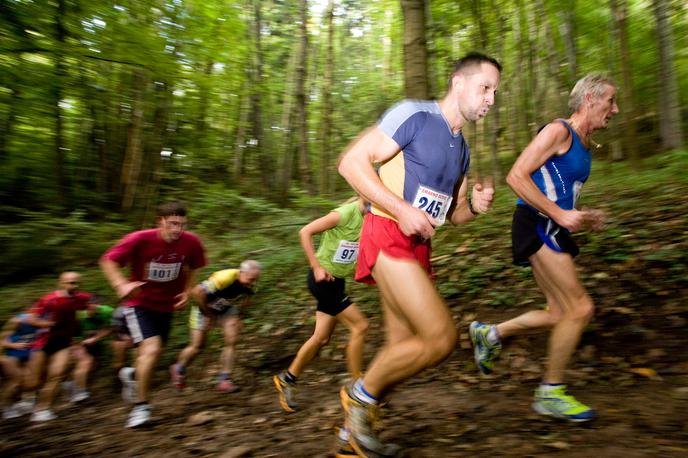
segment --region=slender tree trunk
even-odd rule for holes
[[[562,69],[560,54],[555,47],[555,42],[554,29],[551,25],[549,16],[542,0],[535,0],[535,7],[536,14],[540,17],[542,22],[543,44],[546,51],[546,58],[544,59],[550,79],[555,82],[556,94],[556,99],[558,102],[556,109],[556,113],[565,113],[567,109],[567,101],[568,85],[566,84],[567,78]],[[545,83],[544,87],[550,86]]]
[[[8,113],[3,122],[0,134],[0,163],[4,162],[9,156],[8,145],[13,133],[14,122],[16,117],[16,109],[19,104],[20,98],[19,84],[17,84],[15,79],[8,88],[11,93],[7,109]],[[13,78],[17,78],[14,75]]]
[[[324,79],[321,92],[322,102],[322,107],[320,133],[320,193],[326,195],[330,194],[332,190],[330,177],[332,172],[332,164],[330,163],[331,151],[332,119],[332,99],[331,94],[334,82],[333,74],[334,66],[334,29],[333,25],[334,11],[334,0],[329,0],[324,19],[327,28],[326,51],[324,71]]]
[[[502,96],[495,99],[494,105],[491,109],[492,129],[490,139],[493,171],[492,171],[494,183],[497,184],[501,183],[503,172],[502,174],[501,165],[499,158],[499,139],[501,135],[501,124],[500,109],[502,105]],[[498,31],[495,43],[495,56],[500,62],[503,58],[504,38],[507,32],[507,18],[502,16],[499,20]],[[498,11],[497,7],[493,1],[491,5],[494,11]]]
[[[283,129],[283,153],[281,165],[279,190],[280,194],[279,198],[282,203],[286,202],[291,182],[294,175],[294,163],[297,162],[295,156],[295,134],[296,114],[294,95],[296,91],[297,65],[299,55],[297,47],[291,54],[287,67],[286,74],[286,82],[284,92],[284,100],[282,110],[281,125]]]
[[[246,147],[246,140],[245,135],[248,122],[250,107],[249,108],[250,96],[249,94],[250,88],[247,87],[242,93],[241,100],[239,107],[239,118],[236,135],[234,154],[234,161],[228,165],[228,171],[232,177],[235,180],[245,173],[245,160],[244,155]]]
[[[273,160],[264,142],[265,138],[263,130],[263,113],[262,106],[264,101],[263,96],[263,53],[261,36],[262,24],[262,0],[252,0],[254,20],[252,25],[253,43],[254,48],[250,82],[251,95],[250,100],[250,126],[251,138],[246,142],[245,157],[247,163],[253,160],[257,161],[259,173],[263,185],[268,192],[274,189],[273,174],[274,167]]]
[[[65,65],[63,56],[65,44],[66,32],[63,21],[66,16],[66,4],[65,0],[58,0],[55,21],[56,44],[54,53],[55,67],[55,77],[52,88],[53,96],[54,123],[55,173],[58,196],[58,201],[63,209],[67,208],[69,200],[69,194],[70,186],[65,165],[66,159],[65,155],[66,147],[64,139],[63,124],[61,108],[62,94],[62,88],[66,75]]]
[[[517,107],[514,111],[517,116],[514,125],[516,128],[516,135],[513,136],[517,141],[517,146],[514,154],[518,156],[528,143],[530,139],[532,126],[534,122],[530,107],[534,92],[534,82],[533,59],[532,53],[528,52],[533,48],[527,25],[527,7],[522,0],[518,0],[517,7],[517,16],[514,21],[514,27],[515,41],[520,44],[517,47],[517,58],[522,68],[517,72],[518,88],[515,98],[517,103]]]
[[[610,0],[610,7],[614,18],[619,41],[620,68],[622,79],[621,97],[622,101],[621,111],[624,123],[623,137],[626,141],[624,145],[630,159],[636,166],[638,162],[637,135],[635,121],[635,112],[633,100],[631,76],[630,51],[627,29],[627,24],[628,10],[626,0]]]
[[[169,85],[166,81],[162,81],[155,85],[156,95],[156,107],[153,120],[153,126],[151,140],[146,149],[147,180],[145,182],[145,189],[142,194],[145,199],[145,210],[143,214],[143,222],[152,221],[155,216],[154,212],[157,205],[160,185],[163,174],[163,165],[161,153],[166,144],[168,135],[169,120],[173,99],[172,91]]]
[[[134,200],[137,195],[140,183],[140,176],[143,159],[142,136],[144,113],[144,103],[146,79],[143,74],[143,70],[137,69],[134,74],[132,110],[127,131],[127,143],[121,177],[122,194],[121,209],[125,214],[133,208]]]
[[[401,4],[404,20],[404,61],[405,83],[405,94],[407,98],[420,99],[429,99],[429,90],[427,64],[427,50],[425,32],[425,0],[401,0]]]
[[[578,51],[576,41],[576,19],[575,14],[576,0],[567,0],[564,7],[560,12],[560,32],[563,39],[566,51],[568,76],[568,81],[567,88],[572,87],[577,79],[578,73],[578,66],[577,59]]]
[[[669,5],[667,0],[653,0],[656,23],[656,32],[660,58],[659,73],[659,110],[660,132],[663,149],[679,149],[683,147],[683,132],[682,128],[680,95],[675,68],[675,58],[671,23],[669,19],[667,10]]]
[[[307,129],[308,131],[307,108],[306,85],[307,78],[308,34],[307,26],[308,24],[308,4],[307,0],[300,0],[299,4],[300,24],[300,37],[299,56],[296,75],[296,91],[295,95],[296,109],[296,120],[298,139],[299,167],[300,177],[302,184],[310,195],[315,195],[315,189],[308,149]]]

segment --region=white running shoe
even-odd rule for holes
[[[44,422],[56,419],[58,417],[49,409],[40,410],[34,411],[30,418],[30,422]]]
[[[134,374],[134,367],[123,367],[119,372],[118,376],[122,384],[122,398],[125,402],[130,403],[134,403],[136,400],[136,382],[133,376]]]
[[[18,418],[22,415],[20,411],[14,406],[16,405],[11,405],[13,406],[8,407],[3,410],[2,418],[6,420],[14,419]]]
[[[146,404],[135,405],[130,414],[126,426],[128,428],[134,428],[146,425],[150,422],[151,412],[150,405]]]
[[[81,402],[90,398],[90,394],[87,390],[83,389],[75,389],[69,401],[71,403],[77,403]]]
[[[25,415],[30,413],[33,411],[36,402],[34,397],[31,398],[23,399],[15,403],[13,406],[21,415]]]

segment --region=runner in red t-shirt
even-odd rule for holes
[[[78,291],[81,275],[75,272],[63,272],[59,278],[59,289],[43,296],[34,304],[30,311],[31,318],[29,323],[40,328],[36,339],[31,346],[32,351],[29,362],[30,388],[34,390],[38,387],[46,369],[47,373],[46,380],[38,395],[38,400],[30,421],[39,422],[48,421],[57,417],[50,409],[62,379],[64,378],[69,360],[72,339],[78,330],[78,323],[76,317],[76,311],[85,309],[95,300],[92,294]]]
[[[187,223],[186,208],[180,203],[172,202],[161,205],[158,209],[158,228],[134,232],[127,235],[101,257],[100,266],[112,286],[125,305],[124,316],[126,327],[138,351],[135,368],[125,367],[119,372],[123,385],[123,398],[135,403],[126,426],[131,427],[142,426],[150,421],[149,389],[153,370],[169,334],[173,311],[181,309],[187,304],[192,287],[196,284],[196,272],[207,263],[204,248],[200,240],[195,234],[185,231]],[[125,277],[121,270],[125,265],[130,267],[129,280]]]

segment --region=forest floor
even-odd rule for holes
[[[599,411],[599,419],[588,425],[570,425],[542,418],[529,409],[533,390],[541,375],[546,337],[515,338],[506,345],[495,374],[479,376],[472,361],[466,326],[475,316],[453,305],[461,329],[460,346],[446,362],[402,385],[392,394],[385,416],[383,438],[403,445],[410,457],[508,456],[611,457],[688,456],[688,362],[685,349],[685,326],[688,315],[686,307],[638,305],[643,311],[622,307],[608,309],[596,317],[596,325],[584,335],[579,352],[568,374],[573,394]],[[303,410],[290,415],[281,412],[270,376],[287,366],[293,352],[284,353],[284,348],[295,349],[308,337],[310,329],[305,326],[295,332],[267,337],[246,334],[238,349],[239,359],[235,379],[243,390],[229,395],[212,391],[217,348],[210,348],[189,371],[190,386],[180,393],[171,386],[164,366],[158,371],[152,398],[154,424],[149,428],[134,431],[123,428],[129,409],[103,376],[94,382],[92,399],[74,406],[60,400],[56,407],[57,419],[46,424],[33,425],[25,418],[0,423],[0,456],[44,457],[89,456],[140,457],[242,457],[332,457],[334,429],[342,420],[337,391],[346,379],[343,351],[347,333],[337,332],[331,343],[303,374],[299,383],[299,397]],[[515,314],[519,309],[481,309],[481,319],[490,320]],[[377,321],[373,321],[366,353],[369,358],[382,335]]]
[[[667,161],[665,168],[645,173],[603,170],[588,200],[593,206],[605,208],[611,216],[603,233],[575,235],[582,249],[576,261],[581,279],[596,304],[595,318],[586,329],[567,374],[571,394],[596,409],[600,417],[589,425],[573,425],[545,419],[532,412],[530,405],[546,361],[547,334],[518,337],[508,340],[493,375],[480,376],[473,361],[467,330],[471,320],[500,321],[541,305],[542,299],[528,270],[510,266],[508,231],[513,198],[465,230],[444,229],[434,238],[437,287],[446,299],[461,333],[456,351],[438,367],[425,371],[395,389],[384,412],[382,438],[403,445],[409,457],[624,457],[688,456],[688,360],[686,326],[688,322],[688,185],[685,174],[686,154]],[[341,328],[299,379],[299,400],[303,410],[293,414],[282,413],[271,377],[285,368],[312,331],[312,304],[300,275],[281,271],[273,273],[274,298],[267,297],[266,288],[256,294],[256,312],[250,315],[238,349],[234,379],[243,389],[230,395],[212,391],[219,353],[217,336],[189,369],[189,387],[180,393],[170,385],[167,368],[185,341],[185,312],[175,319],[178,334],[161,358],[152,389],[153,424],[147,429],[131,430],[123,428],[130,408],[111,387],[107,367],[101,367],[91,387],[92,399],[75,406],[60,398],[54,409],[59,418],[45,424],[31,424],[27,418],[0,422],[0,456],[33,457],[333,457],[335,428],[343,422],[338,392],[347,379],[344,355],[347,333]],[[352,286],[353,295],[371,319],[364,359],[369,362],[384,338],[374,287]],[[244,247],[232,232],[232,250]],[[14,297],[27,293],[20,284]],[[244,235],[255,243],[255,233]]]

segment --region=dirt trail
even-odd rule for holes
[[[680,309],[656,307],[642,317],[630,310],[607,310],[599,314],[592,329],[584,335],[581,348],[569,372],[572,393],[599,411],[600,419],[587,426],[565,424],[541,418],[530,410],[532,392],[539,379],[544,361],[545,337],[517,338],[507,344],[494,376],[479,376],[472,362],[466,332],[473,314],[455,312],[462,330],[458,349],[444,364],[399,387],[392,397],[384,419],[384,438],[403,445],[411,457],[507,456],[612,457],[688,456],[688,364],[686,360],[684,326],[688,314]],[[154,423],[150,429],[131,431],[123,427],[129,408],[111,391],[104,377],[94,382],[92,399],[77,407],[60,402],[55,410],[60,418],[45,425],[31,425],[26,417],[16,421],[0,423],[0,456],[49,457],[85,456],[142,457],[271,457],[332,457],[334,430],[341,420],[337,391],[346,378],[343,352],[346,336],[341,330],[301,377],[299,395],[304,410],[290,416],[280,411],[270,376],[284,366],[310,330],[305,325],[288,336],[266,338],[246,335],[240,346],[236,380],[243,390],[234,394],[218,394],[211,390],[217,352],[210,348],[190,370],[190,386],[180,394],[169,385],[164,366],[160,368],[152,398]],[[511,316],[520,310],[483,310],[483,319]],[[370,358],[381,333],[374,321],[366,354]],[[189,419],[201,412],[208,423],[193,426]]]

